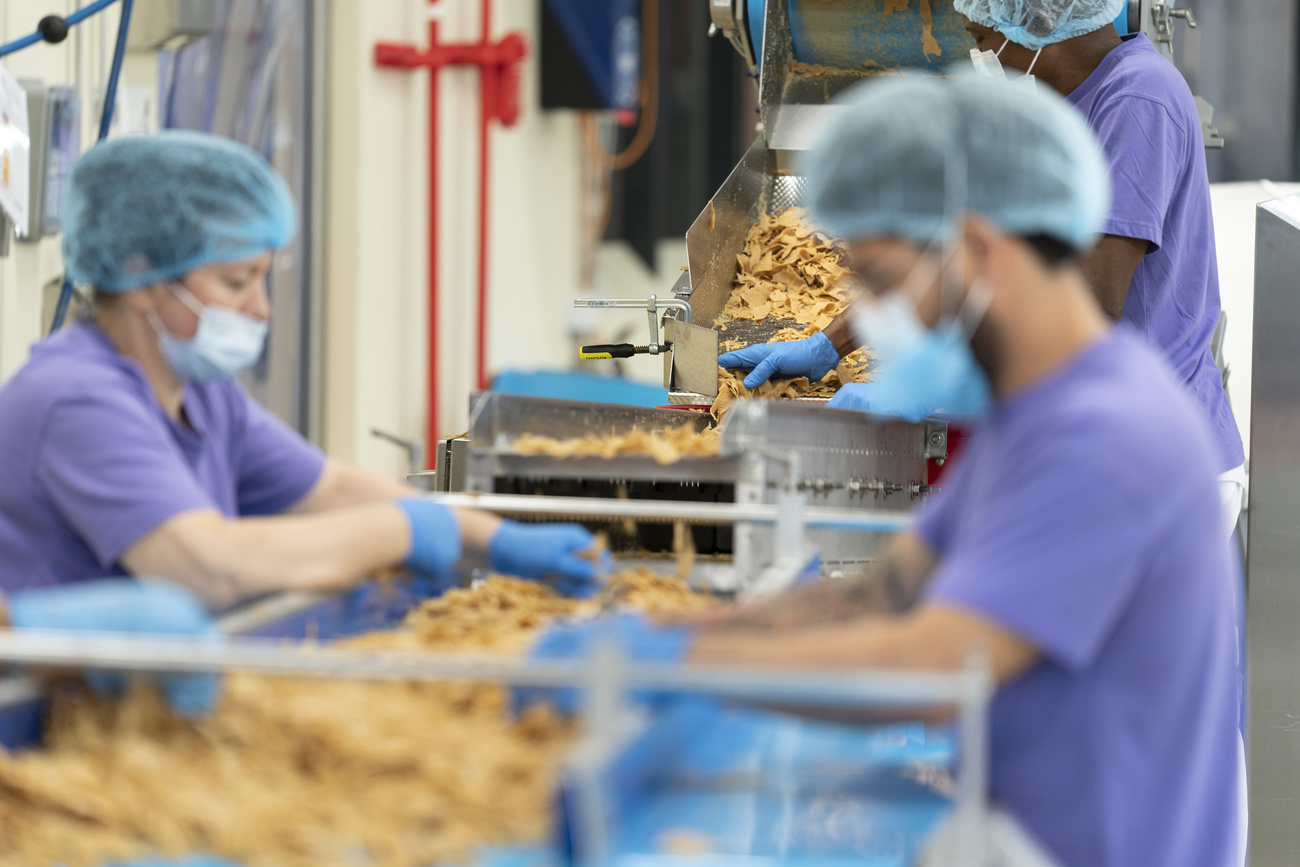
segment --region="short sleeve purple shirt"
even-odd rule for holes
[[[1216,443],[1220,473],[1244,463],[1243,443],[1209,346],[1221,311],[1214,229],[1200,120],[1193,97],[1181,73],[1158,53],[1144,33],[1128,36],[1067,99],[1083,113],[1106,152],[1112,176],[1113,202],[1104,233],[1147,241],[1150,246],[1133,277],[1121,319],[1143,333],[1173,367],[1208,418]]]
[[[1066,867],[1177,867],[1230,864],[1236,845],[1238,694],[1235,627],[1238,604],[1228,545],[1220,530],[1213,448],[1186,393],[1141,338],[1122,325],[1113,334],[1084,350],[1056,374],[998,406],[971,442],[944,489],[919,517],[918,532],[940,557],[925,601],[970,610],[1020,636],[1040,650],[1041,661],[997,692],[991,714],[991,795]]]
[[[35,346],[30,361],[0,390],[0,590],[9,591],[70,583],[124,572],[118,559],[137,541],[175,515],[191,510],[214,509],[228,516],[270,515],[286,510],[308,493],[322,474],[325,456],[254,401],[233,378],[187,385],[183,404],[190,426],[177,425],[162,412],[139,365],[117,352],[97,326],[84,321]]]

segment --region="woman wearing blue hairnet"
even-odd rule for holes
[[[617,629],[626,654],[644,660],[851,671],[874,667],[905,670],[959,669],[977,654],[987,661],[998,688],[989,713],[989,795],[1049,857],[1064,867],[1227,867],[1237,852],[1239,678],[1235,662],[1236,580],[1219,524],[1214,445],[1193,400],[1142,336],[1105,318],[1080,264],[1106,223],[1109,201],[1105,157],[1081,117],[1061,101],[1014,85],[969,76],[953,80],[895,75],[860,87],[823,131],[806,161],[810,215],[845,242],[866,291],[853,321],[879,355],[879,384],[890,396],[981,411],[985,419],[937,493],[867,574],[803,585],[773,599],[703,623],[656,628],[627,614],[614,624],[553,626],[532,651],[543,659],[579,656]]]
[[[1083,262],[1084,271],[1107,316],[1137,328],[1163,354],[1195,398],[1212,429],[1217,447],[1225,536],[1234,531],[1243,505],[1245,480],[1243,443],[1210,347],[1221,309],[1211,206],[1199,113],[1185,80],[1142,33],[1120,37],[1113,23],[1126,5],[1125,0],[954,0],[954,9],[966,17],[977,46],[973,54],[978,72],[1001,76],[1003,66],[1025,73],[1063,96],[1082,113],[1101,142],[1111,169],[1113,197],[1101,240]],[[751,347],[719,358],[725,367],[755,368],[745,382],[752,387],[774,374],[819,379],[858,345],[846,318],[804,342]],[[845,389],[835,404],[901,415],[946,408],[893,405],[867,385]]]
[[[63,212],[65,265],[74,281],[94,287],[94,314],[35,346],[31,359],[0,391],[0,588],[11,594],[11,616],[16,626],[94,627],[97,611],[110,612],[111,629],[166,628],[171,604],[150,607],[139,602],[163,585],[96,585],[80,607],[74,590],[47,591],[107,575],[157,576],[187,588],[213,610],[274,590],[340,588],[387,567],[404,565],[417,574],[438,578],[465,560],[524,577],[558,579],[562,586],[581,592],[595,580],[596,564],[579,556],[594,540],[580,526],[521,526],[478,511],[449,509],[420,496],[416,490],[328,458],[252,400],[234,377],[260,359],[270,324],[267,281],[274,251],[288,243],[294,232],[294,206],[286,185],[260,156],[239,144],[212,136],[173,132],[115,140],[95,147],[71,171]],[[114,592],[127,594],[135,604],[113,605]]]

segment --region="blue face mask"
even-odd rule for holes
[[[209,381],[235,375],[256,363],[263,353],[269,326],[267,322],[233,310],[212,305],[202,305],[180,282],[174,282],[173,291],[200,319],[194,338],[186,340],[171,335],[153,311],[149,311],[149,319],[158,336],[160,348],[165,359],[179,378],[186,381]]]
[[[976,361],[970,349],[969,338],[984,315],[991,294],[983,283],[976,283],[957,316],[941,321],[934,330],[927,329],[918,318],[911,295],[905,286],[891,292],[875,304],[860,305],[853,323],[858,336],[876,356],[877,363],[872,380],[881,405],[918,405],[917,417],[939,413],[955,415],[976,416],[984,414],[992,403],[991,388],[986,374]]]

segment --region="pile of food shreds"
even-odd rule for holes
[[[743,250],[738,256],[738,270],[731,294],[718,321],[784,319],[821,331],[846,307],[851,298],[850,289],[845,283],[851,272],[844,264],[845,251],[836,239],[816,229],[808,220],[803,208],[791,207],[777,215],[764,215],[748,232]]]
[[[0,862],[8,867],[86,867],[132,858],[205,852],[251,867],[417,867],[466,861],[477,846],[544,841],[558,768],[574,735],[574,725],[540,705],[515,718],[507,690],[502,685],[336,681],[231,674],[216,713],[195,724],[175,719],[150,688],[138,687],[123,701],[101,701],[80,690],[56,697],[42,749],[11,755],[0,750]],[[556,618],[594,615],[600,602],[568,600],[535,583],[494,577],[473,590],[454,590],[415,609],[398,630],[350,639],[343,646],[366,650],[464,650],[519,654],[538,629]],[[674,579],[641,570],[616,575],[607,592],[617,592],[618,603],[669,616],[700,610],[713,603]]]
[[[743,252],[738,255],[738,269],[732,292],[718,320],[719,331],[727,332],[730,322],[771,321],[787,324],[763,339],[776,342],[800,340],[824,329],[852,303],[853,291],[848,284],[851,271],[844,265],[846,253],[838,240],[813,227],[802,208],[792,207],[776,215],[765,215],[749,229]],[[719,394],[713,405],[713,416],[720,419],[738,397],[830,399],[843,384],[864,381],[870,353],[862,348],[843,359],[838,367],[815,384],[804,378],[768,381],[753,391],[743,386],[743,373],[725,370],[720,372]],[[743,340],[729,339],[720,342],[724,352],[745,347]]]

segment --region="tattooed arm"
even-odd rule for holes
[[[799,587],[765,602],[734,609],[705,622],[705,628],[718,630],[791,628],[851,620],[870,614],[897,613],[909,610],[915,605],[935,566],[936,558],[924,542],[910,532],[896,536],[883,558],[864,575],[841,579],[827,579]]]

